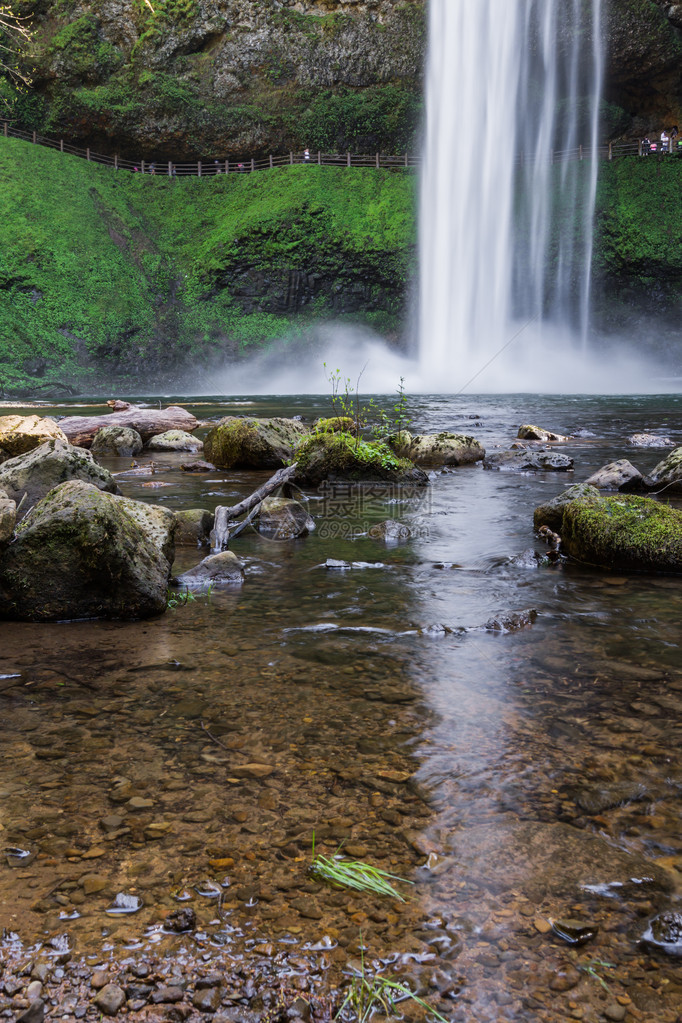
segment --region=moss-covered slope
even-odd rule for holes
[[[408,279],[414,268],[414,178],[396,173],[305,166],[206,179],[176,179],[118,172],[28,144],[0,138],[0,386],[32,379],[95,382],[103,377],[172,383],[187,365],[205,366],[276,337],[298,333],[315,318],[356,318],[388,332],[400,329]]]

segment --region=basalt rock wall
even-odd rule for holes
[[[400,152],[418,146],[422,112],[422,79],[427,45],[426,0],[152,0],[153,11],[141,0],[21,0],[21,10],[32,15],[36,31],[32,61],[35,69],[32,91],[16,101],[15,118],[26,127],[50,131],[104,150],[134,157],[188,159],[235,156],[309,148],[330,151]],[[682,5],[663,0],[604,0],[603,36],[608,50],[603,130],[612,137],[656,131],[665,124],[682,123]]]

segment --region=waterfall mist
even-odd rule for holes
[[[546,355],[550,337],[559,350],[580,350],[586,339],[589,312],[592,227],[598,160],[561,161],[561,151],[583,146],[596,149],[603,60],[600,41],[601,0],[430,0],[430,41],[426,91],[427,119],[420,216],[420,376],[425,387],[457,390],[482,370],[474,389],[504,386],[507,368],[537,356],[539,341]]]

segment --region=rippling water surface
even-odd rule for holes
[[[171,949],[191,941],[221,955],[275,961],[281,950],[323,950],[330,971],[340,971],[358,950],[409,980],[451,1020],[677,1019],[682,1001],[680,961],[640,944],[651,917],[680,907],[682,769],[679,763],[682,692],[678,578],[612,574],[575,565],[548,565],[532,524],[533,508],[614,458],[628,457],[646,473],[665,452],[629,448],[627,436],[652,431],[682,444],[682,398],[422,397],[411,402],[412,432],[472,432],[488,450],[509,446],[524,421],[576,437],[560,448],[575,459],[575,472],[519,475],[470,467],[434,474],[427,495],[407,496],[398,489],[334,490],[307,494],[317,528],[306,540],[279,544],[246,532],[233,545],[247,567],[244,586],[203,596],[147,623],[0,624],[0,807],[3,843],[31,854],[0,867],[2,922],[15,945],[67,934],[75,949],[105,956],[151,945]],[[182,509],[234,503],[266,478],[266,473],[222,472],[189,476],[178,467],[187,456],[159,455],[155,481],[170,485],[149,490],[123,459],[106,461],[126,495]],[[314,831],[318,849],[331,855],[338,847],[413,881],[407,903],[324,889],[306,874]],[[315,417],[328,411],[328,400],[304,397],[237,403],[214,399],[188,406],[205,421],[234,413]],[[389,517],[407,523],[414,536],[391,547],[366,535],[371,525]],[[166,915],[189,903],[197,911],[198,931],[192,938],[165,933]],[[569,918],[595,931],[587,944],[571,946],[550,930],[552,922]],[[532,609],[535,621],[511,632],[485,628],[487,622]],[[196,564],[203,552],[180,548],[176,570]],[[118,903],[137,912],[106,914],[118,893],[139,898]],[[324,567],[328,557],[361,564],[347,571]]]

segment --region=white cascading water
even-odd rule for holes
[[[420,211],[420,375],[433,391],[460,390],[475,379],[486,389],[510,390],[514,370],[537,359],[537,337],[546,350],[549,336],[560,346],[584,344],[588,322],[593,215],[598,160],[561,161],[560,150],[596,150],[603,59],[600,36],[601,0],[430,0],[430,37],[426,95],[427,111],[426,152]]]

